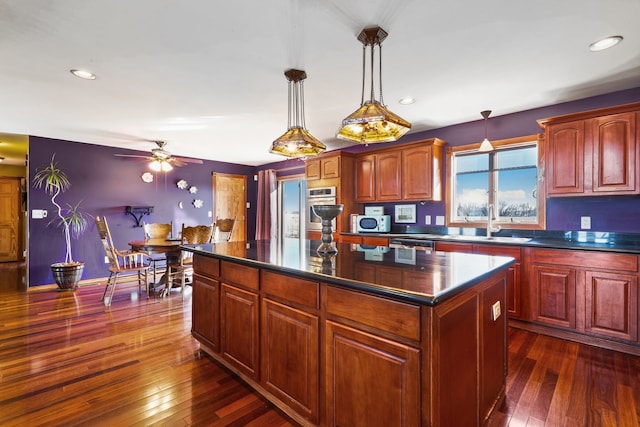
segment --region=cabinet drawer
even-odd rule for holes
[[[420,312],[419,307],[411,304],[390,300],[362,293],[327,286],[327,298],[326,303],[327,313],[341,317],[413,340],[420,340]]]
[[[261,288],[265,293],[317,309],[319,308],[319,283],[272,272],[263,270],[261,273]]]
[[[256,268],[225,261],[221,261],[220,271],[221,269],[221,277],[223,281],[245,286],[245,287],[257,290],[259,289],[259,270]]]
[[[629,254],[600,253],[592,251],[559,250],[549,249],[536,249],[533,253],[533,262],[538,263],[589,268],[634,272],[638,272],[638,256]]]
[[[207,257],[201,255],[195,254],[193,260],[194,271],[205,276],[214,277],[218,277],[220,274],[220,261],[217,259]]]

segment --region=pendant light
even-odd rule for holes
[[[375,27],[366,28],[358,35],[358,40],[363,43],[363,76],[361,106],[342,121],[342,126],[338,131],[335,137],[363,144],[390,142],[397,140],[410,130],[411,124],[386,108],[383,101],[382,82],[381,42],[387,37],[388,33],[376,25]],[[378,46],[379,54],[379,101],[375,99],[374,80],[374,58],[376,45]],[[370,74],[370,99],[365,102],[366,60],[366,52],[369,45],[371,49]]]
[[[307,77],[305,71],[293,69],[289,69],[284,73],[288,81],[288,130],[273,142],[270,151],[272,153],[290,157],[304,158],[317,155],[325,151],[326,146],[307,131],[304,118],[304,104],[303,81]]]
[[[486,152],[493,151],[494,149],[493,145],[492,145],[487,136],[487,124],[488,118],[490,115],[492,111],[490,110],[485,110],[480,113],[484,119],[485,125],[485,137],[480,146],[478,150],[480,152]]]

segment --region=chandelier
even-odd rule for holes
[[[378,26],[363,29],[357,39],[363,43],[363,75],[361,105],[357,110],[345,118],[342,122],[342,126],[338,131],[335,137],[364,144],[390,142],[397,140],[410,130],[411,124],[402,118],[387,109],[383,102],[381,43],[387,37],[388,33]],[[376,44],[378,46],[379,56],[379,101],[375,99],[374,80],[374,62]],[[370,60],[370,97],[365,102],[366,62],[366,54],[368,45],[371,49]]]

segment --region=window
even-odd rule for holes
[[[535,135],[523,138],[519,138],[492,142],[496,150],[489,152],[477,152],[478,144],[460,147],[453,147],[448,150],[448,165],[451,172],[450,181],[450,194],[447,210],[448,225],[466,227],[486,227],[490,205],[493,206],[494,223],[505,228],[543,229],[545,224],[544,188],[538,177],[542,146]]]

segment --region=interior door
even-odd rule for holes
[[[20,204],[20,178],[0,178],[0,262],[14,262],[19,260],[19,250],[21,246],[20,237],[21,239]]]
[[[213,173],[212,181],[214,208],[214,217],[223,218],[237,218],[230,241],[242,241],[246,240],[246,176],[220,173]]]

